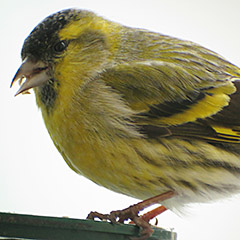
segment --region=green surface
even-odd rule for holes
[[[0,237],[10,237],[26,239],[35,239],[68,240],[96,240],[94,239],[103,240],[129,240],[129,237],[138,236],[139,232],[139,228],[133,225],[125,224],[112,224],[107,222],[103,222],[90,220],[86,220],[66,218],[47,217],[27,215],[17,214],[4,213],[0,213]],[[176,240],[176,233],[164,230],[164,229],[153,227],[154,231],[153,235],[147,239],[152,240]]]

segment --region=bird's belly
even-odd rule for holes
[[[140,199],[145,199],[160,194],[169,190],[173,190],[178,193],[183,204],[190,202],[202,202],[227,196],[231,193],[239,192],[240,186],[240,158],[236,155],[220,149],[208,143],[196,140],[188,141],[177,139],[170,139],[152,140],[140,138],[134,139],[117,138],[113,140],[109,139],[92,138],[88,139],[84,138],[82,134],[72,133],[69,141],[66,141],[66,135],[60,139],[53,139],[69,166],[75,171],[96,183],[116,192],[119,192]]]
[[[79,174],[80,174],[91,180],[97,184],[105,187],[113,191],[117,192],[140,199],[145,199],[164,192],[170,189],[168,185],[165,182],[166,180],[160,167],[150,163],[142,159],[136,147],[138,144],[136,140],[134,148],[130,143],[128,144],[126,140],[122,139],[113,144],[114,143],[108,144],[106,142],[102,145],[97,142],[89,144],[71,144],[71,146],[63,146],[65,158],[65,160],[72,169]]]

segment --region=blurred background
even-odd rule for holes
[[[121,209],[139,201],[110,191],[95,184],[71,171],[55,148],[45,128],[40,112],[36,107],[34,95],[22,95],[15,98],[14,95],[18,88],[17,84],[10,90],[10,83],[16,71],[21,64],[20,53],[23,42],[30,32],[43,18],[61,9],[73,7],[92,10],[100,15],[117,22],[130,26],[144,28],[196,42],[222,55],[234,64],[240,66],[240,33],[239,29],[240,19],[239,15],[240,7],[240,0],[203,0],[199,1],[183,0],[150,0],[146,1],[136,0],[123,0],[119,1],[107,0],[45,0],[37,1],[23,0],[19,1],[3,0],[1,4],[0,25],[1,32],[0,39],[0,77],[1,83],[0,106],[0,211],[6,212],[43,215],[48,216],[65,216],[77,218],[85,218],[92,209],[103,213],[107,213],[112,210]],[[233,198],[209,204],[192,205],[186,210],[186,214],[179,216],[169,211],[158,217],[159,226],[175,230],[178,234],[178,240],[200,240],[204,239],[231,240],[240,239],[240,196],[234,196]]]

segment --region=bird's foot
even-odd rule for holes
[[[113,223],[123,223],[130,218],[131,222],[131,223],[135,223],[141,230],[140,235],[141,236],[136,238],[132,238],[132,240],[144,240],[151,236],[153,232],[153,229],[152,229],[150,224],[149,223],[150,220],[166,210],[165,206],[161,206],[147,213],[142,216],[138,216],[139,212],[145,208],[170,198],[176,195],[174,191],[170,191],[160,195],[150,198],[139,203],[131,206],[125,209],[110,212],[110,214],[103,214],[96,212],[91,212],[87,217],[87,219],[93,219],[98,218],[101,220],[105,220],[109,221]]]
[[[152,229],[150,224],[145,219],[138,215],[139,212],[137,208],[136,209],[137,204],[122,210],[118,210],[110,212],[110,214],[103,214],[96,212],[91,212],[87,217],[87,219],[93,219],[98,218],[101,220],[106,220],[111,222],[112,223],[123,223],[127,220],[130,219],[132,224],[135,223],[141,229],[140,233],[140,237],[132,238],[130,239],[133,240],[144,240],[151,236],[153,232],[153,229]]]

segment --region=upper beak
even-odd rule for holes
[[[11,83],[10,88],[18,79],[21,86],[15,95],[16,96],[21,93],[28,92],[26,91],[30,89],[41,85],[49,80],[49,77],[48,72],[49,68],[47,65],[40,61],[35,62],[37,61],[30,60],[32,59],[28,57],[26,58],[25,58],[22,64],[16,73]],[[25,79],[25,80],[22,84],[23,79]]]

